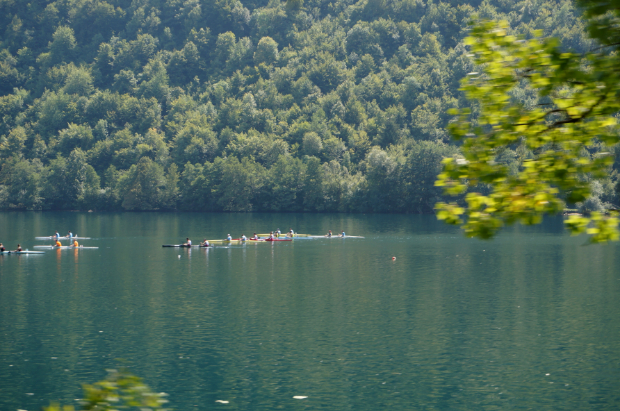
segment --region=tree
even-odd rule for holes
[[[84,184],[88,175],[87,171],[89,166],[86,162],[86,157],[83,151],[76,147],[71,153],[68,158],[64,158],[58,155],[56,159],[51,160],[45,177],[45,181],[43,187],[43,196],[45,199],[44,208],[57,209],[71,209],[77,206],[78,200],[83,196],[85,187]]]
[[[256,67],[262,63],[269,65],[277,61],[278,57],[278,44],[270,37],[262,37],[258,43],[256,50],[254,54],[254,60]]]
[[[311,156],[319,155],[323,149],[323,145],[320,137],[317,133],[313,132],[308,132],[304,134],[302,145],[304,154]]]
[[[164,175],[164,168],[147,157],[142,157],[137,164],[132,165],[126,174],[118,184],[121,186],[120,193],[122,200],[122,207],[127,210],[155,210],[160,208],[164,202],[167,182]]]
[[[42,201],[40,183],[40,176],[42,165],[39,160],[34,160],[30,161],[21,159],[15,156],[4,163],[0,172],[0,207],[7,208],[26,209],[31,210],[40,209]]]
[[[480,104],[480,113],[475,123],[469,118],[470,110],[460,111],[460,121],[452,125],[451,132],[457,140],[464,139],[461,157],[447,158],[436,185],[445,187],[447,193],[457,195],[467,192],[464,208],[456,204],[437,203],[438,218],[453,224],[462,224],[461,215],[466,214],[465,231],[469,237],[491,238],[501,226],[519,221],[526,224],[539,223],[544,214],[559,213],[564,207],[564,201],[571,203],[584,202],[591,194],[590,178],[604,178],[613,162],[613,157],[604,149],[591,156],[588,151],[598,142],[608,147],[619,141],[615,115],[620,109],[620,57],[616,54],[589,53],[585,58],[562,50],[556,39],[538,37],[525,42],[507,34],[508,23],[483,22],[475,26],[467,41],[476,57],[476,63],[484,68],[484,74],[472,73],[462,86],[466,95]],[[594,212],[591,217],[571,216],[566,223],[572,234],[588,232],[593,243],[619,239],[616,217]],[[532,153],[531,157],[523,160],[517,172],[512,174],[506,165],[495,160],[502,151],[508,148],[517,148]],[[511,95],[523,83],[540,95],[540,104],[530,108],[515,102]],[[618,33],[616,28],[604,37],[603,44],[613,44]],[[478,192],[480,185],[489,185],[490,194]],[[604,3],[598,0],[588,7],[591,12]],[[599,35],[599,22],[595,22],[591,31]],[[614,16],[619,17],[620,13],[617,9]]]
[[[77,46],[77,43],[75,38],[73,29],[67,26],[59,26],[53,34],[53,41],[48,44],[53,64],[69,61],[74,57],[75,50]]]

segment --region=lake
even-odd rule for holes
[[[11,249],[50,243],[33,238],[68,231],[93,238],[79,243],[100,249],[47,251],[44,255],[0,255],[0,410],[37,410],[53,401],[74,405],[81,394],[81,384],[96,382],[121,360],[155,390],[169,393],[170,406],[177,410],[474,410],[518,409],[607,410],[620,409],[620,245],[585,246],[586,237],[568,237],[560,217],[546,220],[540,227],[511,227],[491,242],[467,239],[459,230],[436,221],[434,216],[404,215],[4,212],[0,214],[0,241]],[[290,229],[300,233],[321,234],[342,231],[365,239],[300,239],[290,242],[196,249],[161,248],[162,244],[182,243],[187,236],[194,241]]]

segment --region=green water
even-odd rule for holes
[[[620,245],[583,246],[584,238],[568,238],[558,217],[536,228],[513,227],[491,243],[467,239],[458,231],[435,221],[434,216],[305,214],[25,213],[0,213],[0,241],[13,249],[19,241],[25,249],[44,243],[33,238],[69,230],[94,239],[80,242],[100,249],[47,251],[45,255],[0,255],[0,410],[35,410],[53,401],[74,405],[82,383],[98,381],[121,357],[156,390],[168,392],[172,407],[178,410],[389,410],[494,410],[498,409],[611,410],[620,409]],[[188,236],[195,241],[279,229],[315,234],[343,230],[366,239],[322,239],[195,250],[164,248],[160,245],[181,242]]]

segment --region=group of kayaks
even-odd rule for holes
[[[258,234],[254,233],[253,237],[247,238],[244,234],[239,238],[232,238],[230,234],[228,234],[226,239],[218,239],[210,240],[204,239],[200,244],[192,244],[191,240],[187,238],[185,243],[181,244],[165,244],[161,247],[196,248],[201,248],[212,247],[218,245],[240,244],[247,243],[271,243],[285,241],[291,241],[295,238],[365,238],[361,236],[347,236],[344,231],[338,235],[332,235],[331,229],[326,235],[320,235],[300,234],[296,233],[291,229],[288,233],[284,234],[277,230],[268,234]]]
[[[55,242],[53,245],[35,245],[34,248],[49,249],[97,249],[100,247],[87,247],[80,245],[77,240],[87,240],[91,238],[87,237],[81,237],[74,235],[70,232],[65,236],[60,236],[57,231],[56,234],[52,236],[35,237],[36,240],[51,240]],[[46,251],[39,251],[23,250],[19,243],[16,250],[6,250],[4,246],[0,243],[0,254],[44,254]],[[69,240],[71,245],[62,245],[60,241]]]

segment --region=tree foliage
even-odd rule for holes
[[[121,409],[143,409],[166,411],[167,409],[163,407],[168,401],[164,398],[167,394],[153,392],[141,379],[125,369],[118,370],[114,369],[109,369],[105,379],[93,384],[87,384],[83,385],[84,398],[80,400],[81,410],[102,411],[111,411]],[[44,407],[44,411],[75,411],[73,406],[61,406],[57,404],[51,404],[50,406]]]
[[[476,26],[467,41],[476,57],[476,63],[483,68],[483,73],[470,73],[463,87],[467,97],[479,102],[480,112],[474,123],[468,119],[471,110],[461,110],[461,120],[449,129],[457,140],[464,139],[460,156],[444,159],[444,169],[437,182],[451,194],[461,194],[467,191],[465,208],[452,204],[438,203],[439,218],[452,223],[461,223],[459,216],[464,213],[467,217],[464,229],[469,236],[491,238],[502,225],[519,221],[526,224],[537,224],[544,214],[560,213],[566,204],[582,203],[592,196],[592,187],[611,172],[614,159],[609,148],[619,141],[616,115],[620,108],[620,67],[617,55],[587,53],[583,56],[562,50],[556,38],[521,40],[510,34],[508,23],[485,22]],[[617,218],[601,215],[599,206],[590,217],[571,216],[565,223],[574,235],[587,230],[595,243],[618,239]],[[514,93],[519,86],[531,90],[539,99],[539,104],[528,106],[514,100]],[[505,151],[511,149],[530,154],[521,160],[515,171],[504,162],[498,160]],[[488,193],[479,192],[478,187],[490,187]],[[598,150],[596,145],[603,146],[605,150]]]

